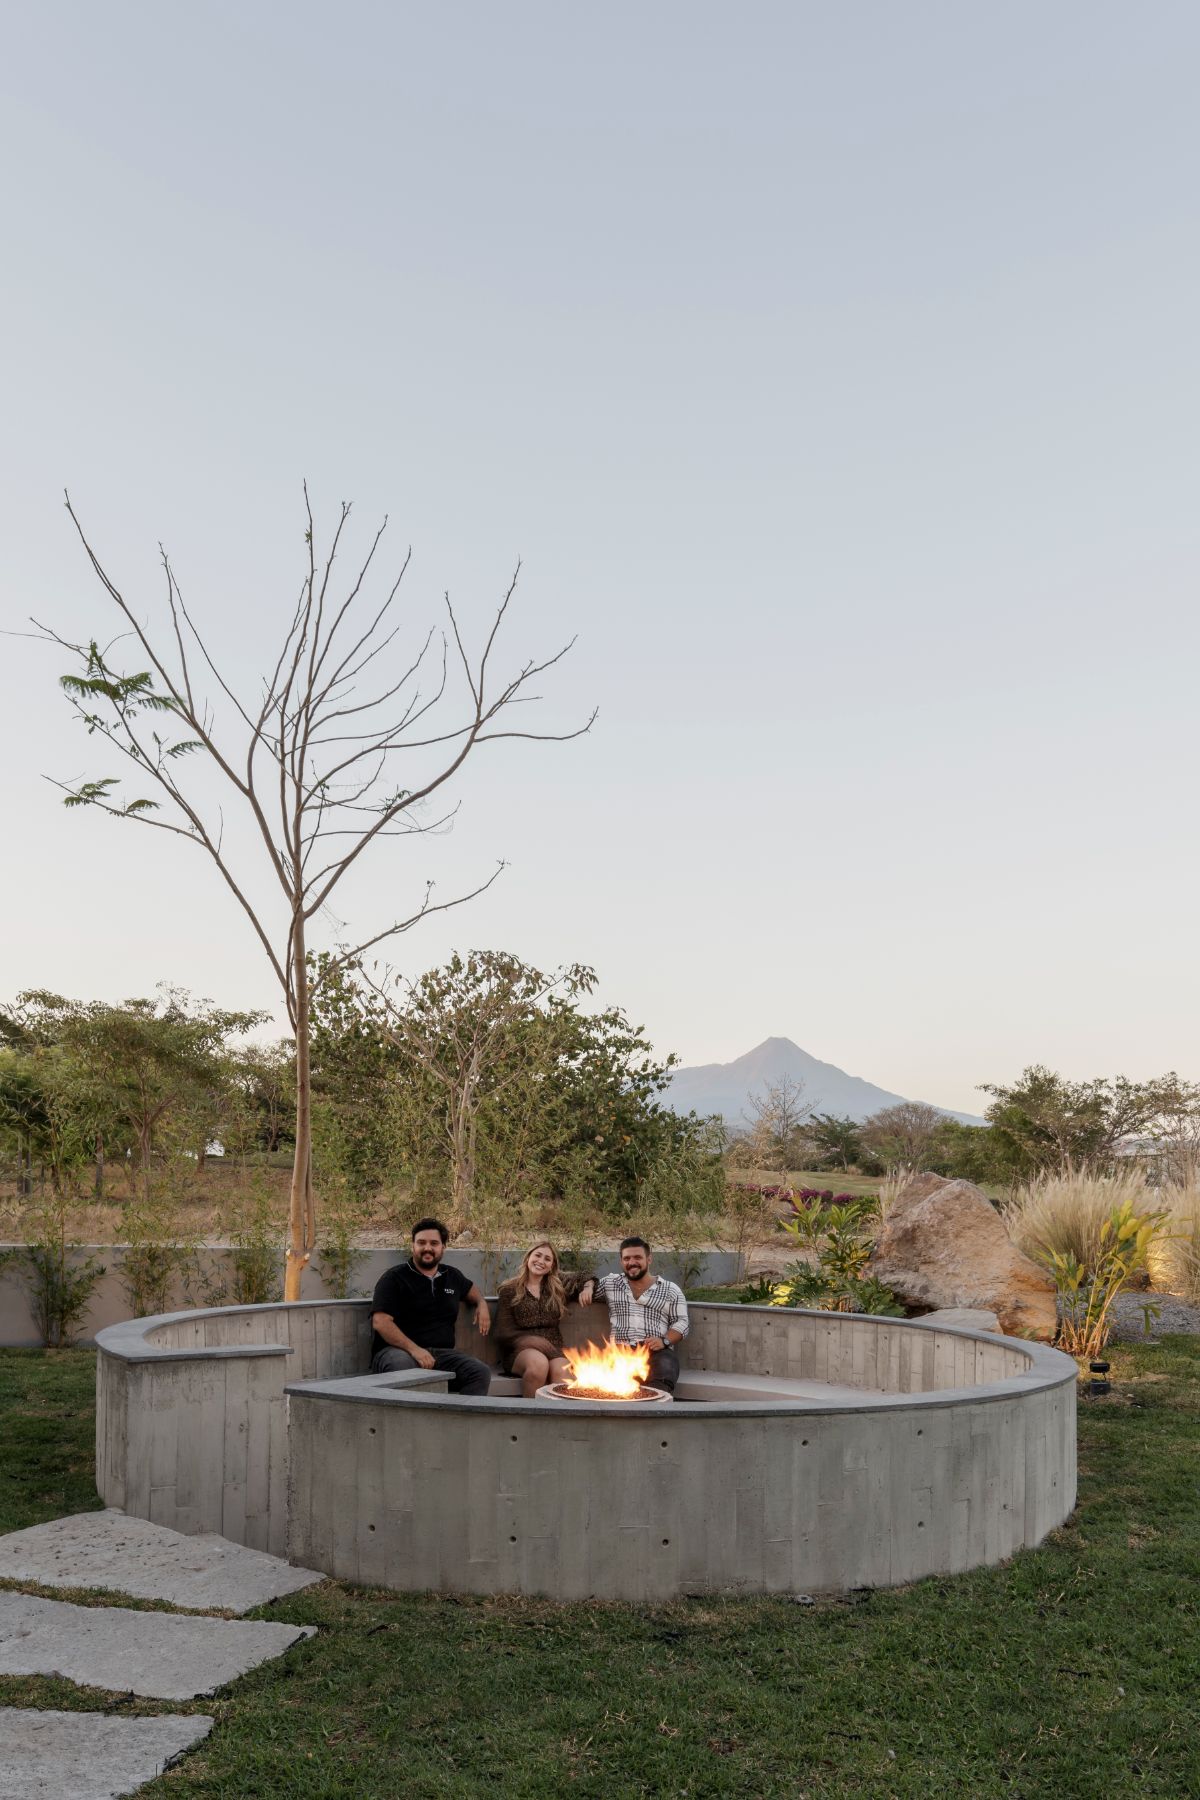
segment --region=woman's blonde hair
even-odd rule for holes
[[[561,1317],[566,1310],[566,1290],[559,1271],[559,1257],[550,1241],[542,1240],[531,1246],[525,1253],[514,1281],[516,1299],[522,1299],[528,1290],[530,1258],[535,1251],[543,1248],[549,1251],[553,1259],[551,1269],[542,1281],[542,1297],[548,1304],[548,1309],[557,1317]]]

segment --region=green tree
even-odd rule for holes
[[[47,997],[32,991],[0,1009],[0,1040],[9,1047],[4,1082],[4,1098],[0,1100],[0,1128],[17,1149],[20,1168],[18,1185],[26,1195],[32,1191],[35,1160],[40,1173],[47,1170],[56,1195],[73,1185],[79,1166],[95,1155],[97,1197],[102,1196],[106,1120],[94,1073],[65,1036],[63,1001],[59,1007],[42,1004]]]
[[[945,1116],[935,1107],[919,1102],[904,1102],[874,1114],[861,1126],[860,1139],[866,1150],[889,1170],[896,1167],[927,1168],[938,1147]]]
[[[18,1192],[25,1198],[32,1193],[34,1166],[55,1158],[55,1133],[50,1101],[33,1054],[12,1048],[0,1049],[0,1146],[16,1159]]]
[[[285,1040],[271,1045],[247,1044],[237,1050],[232,1061],[233,1075],[243,1098],[242,1120],[256,1149],[269,1155],[294,1146],[295,1128],[295,1075],[293,1046]]]
[[[1173,1072],[1140,1084],[1123,1077],[1074,1082],[1041,1065],[1032,1065],[1012,1085],[982,1084],[982,1090],[993,1097],[986,1113],[1000,1159],[1015,1177],[1088,1164],[1103,1168],[1129,1149],[1151,1145],[1166,1121],[1173,1125],[1184,1115],[1195,1116],[1200,1109],[1200,1087],[1183,1081]]]
[[[448,1201],[459,1219],[469,1218],[479,1196],[506,1203],[531,1189],[544,1197],[586,1199],[590,1206],[624,1218],[640,1203],[705,1210],[716,1203],[722,1189],[721,1141],[710,1122],[680,1117],[660,1103],[674,1058],[657,1059],[643,1032],[615,1007],[588,1014],[578,1004],[595,977],[580,965],[549,975],[500,952],[471,952],[426,975],[397,996],[339,970],[322,979],[314,1015],[314,1071],[319,1132],[333,1167],[360,1193],[374,1192],[385,1175],[404,1175],[423,1197]]]
[[[504,952],[472,951],[408,984],[399,1002],[384,988],[374,988],[377,1022],[383,1034],[424,1077],[423,1087],[436,1098],[427,1115],[430,1132],[440,1141],[450,1172],[449,1204],[457,1220],[469,1221],[478,1182],[485,1108],[502,1113],[505,1102],[543,1077],[558,1048],[557,1039],[577,996],[592,991],[596,975],[580,964],[548,974]]]
[[[28,1038],[39,1066],[51,1116],[73,1123],[75,1135],[111,1143],[115,1139],[132,1147],[141,1179],[143,1202],[150,1198],[151,1169],[156,1148],[169,1133],[176,1145],[201,1143],[232,1089],[232,1070],[227,1050],[228,1040],[262,1023],[266,1014],[225,1010],[192,1001],[182,989],[164,989],[157,1000],[131,999],[119,1007],[100,1002],[74,1002],[44,990],[32,990],[18,997]]]
[[[840,1117],[826,1113],[812,1115],[805,1127],[805,1133],[815,1148],[818,1159],[816,1167],[848,1169],[857,1165],[863,1152],[860,1124],[848,1116]]]

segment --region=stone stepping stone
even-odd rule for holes
[[[90,1713],[0,1708],[0,1800],[115,1800],[131,1794],[165,1770],[175,1759],[207,1737],[214,1720],[204,1715],[164,1715],[151,1718],[129,1718]]]
[[[239,1614],[325,1579],[320,1573],[292,1566],[276,1557],[231,1542],[217,1535],[188,1535],[109,1509],[75,1515],[0,1536],[0,1579],[52,1587],[97,1588],[198,1610],[228,1610]]]
[[[205,1618],[107,1607],[87,1607],[10,1592],[0,1593],[0,1675],[58,1675],[84,1685],[161,1699],[180,1700],[205,1695],[290,1648],[297,1640],[314,1634],[316,1627]]]

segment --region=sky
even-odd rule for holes
[[[487,894],[402,938],[392,960],[411,976],[470,946],[596,967],[599,991],[686,1063],[727,1061],[775,1034],[890,1090],[978,1112],[978,1088],[1041,1061],[1072,1075],[1200,1073],[1196,942],[1197,364],[1197,8],[1087,0],[1008,4],[540,4],[40,4],[8,4],[0,70],[1,614],[0,726],[8,820],[0,909],[0,998],[32,986],[117,1001],[170,981],[226,1006],[280,1008],[264,955],[202,854],[163,834],[64,806],[51,783],[110,773],[111,754],[75,724],[57,687],[64,653],[27,635],[31,616],[73,641],[115,635],[113,613],[62,508],[65,488],[103,564],[153,632],[162,633],[161,542],[225,675],[249,696],[276,653],[303,574],[305,479],[324,542],[344,498],[360,549],[386,513],[389,568],[412,546],[398,654],[439,621],[446,591],[475,643],[523,559],[501,650],[505,669],[577,641],[539,688],[538,729],[567,732],[599,708],[591,733],[569,744],[490,744],[463,767],[451,833],[376,847],[322,923],[325,943],[366,935],[434,882],[445,898],[508,865]]]

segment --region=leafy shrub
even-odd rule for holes
[[[735,1255],[735,1280],[744,1279],[751,1251],[775,1235],[779,1227],[778,1206],[780,1198],[790,1198],[790,1190],[739,1183],[727,1187],[722,1215],[716,1223],[717,1242]]]
[[[6,1260],[11,1260],[28,1295],[35,1323],[45,1347],[65,1347],[73,1342],[87,1310],[92,1293],[106,1269],[93,1255],[80,1259],[82,1247],[69,1238],[66,1207],[56,1199],[37,1216],[38,1236],[30,1243],[11,1252]]]
[[[193,1235],[179,1232],[176,1210],[163,1192],[151,1193],[127,1206],[122,1223],[126,1246],[120,1265],[121,1283],[134,1318],[166,1312],[173,1304],[177,1279],[189,1288],[197,1245]]]
[[[792,1192],[789,1197],[797,1211],[821,1206],[840,1205],[853,1202],[862,1197],[847,1193],[835,1193],[832,1189],[820,1190],[803,1187]]]
[[[354,1247],[354,1236],[362,1222],[364,1207],[356,1198],[350,1184],[342,1174],[331,1174],[322,1185],[321,1236],[318,1248],[320,1274],[325,1286],[334,1298],[345,1299],[351,1297],[351,1286],[356,1268],[361,1260],[361,1252]]]
[[[1166,1216],[1163,1212],[1135,1212],[1132,1202],[1127,1198],[1100,1224],[1092,1264],[1086,1265],[1069,1251],[1051,1250],[1043,1253],[1041,1259],[1055,1282],[1060,1308],[1059,1346],[1072,1355],[1091,1358],[1099,1354],[1111,1335],[1113,1306],[1118,1294],[1130,1286],[1138,1274],[1148,1269],[1151,1247],[1163,1232]],[[1146,1311],[1152,1316],[1156,1309],[1151,1305]]]
[[[763,1276],[745,1285],[736,1294],[737,1301],[744,1304],[765,1305],[776,1304],[775,1296],[778,1283],[773,1277]]]
[[[903,1318],[904,1309],[893,1292],[874,1278],[861,1277],[840,1279],[830,1273],[819,1263],[815,1266],[804,1263],[793,1264],[786,1272],[782,1281],[773,1285],[768,1304]]]
[[[771,1304],[817,1307],[826,1310],[903,1316],[903,1308],[892,1291],[864,1273],[873,1245],[872,1227],[877,1216],[877,1202],[870,1196],[841,1196],[836,1203],[798,1212],[796,1218],[785,1222],[784,1230],[814,1254],[815,1263],[794,1263],[774,1290]]]
[[[247,1196],[243,1198],[228,1223],[230,1250],[227,1276],[211,1278],[202,1288],[202,1297],[207,1305],[247,1305],[275,1303],[282,1298],[280,1227],[273,1215],[272,1196],[264,1180],[256,1175]]]
[[[726,1196],[733,1195],[756,1196],[765,1200],[782,1202],[794,1200],[794,1191],[787,1185],[738,1182],[729,1184]]]

